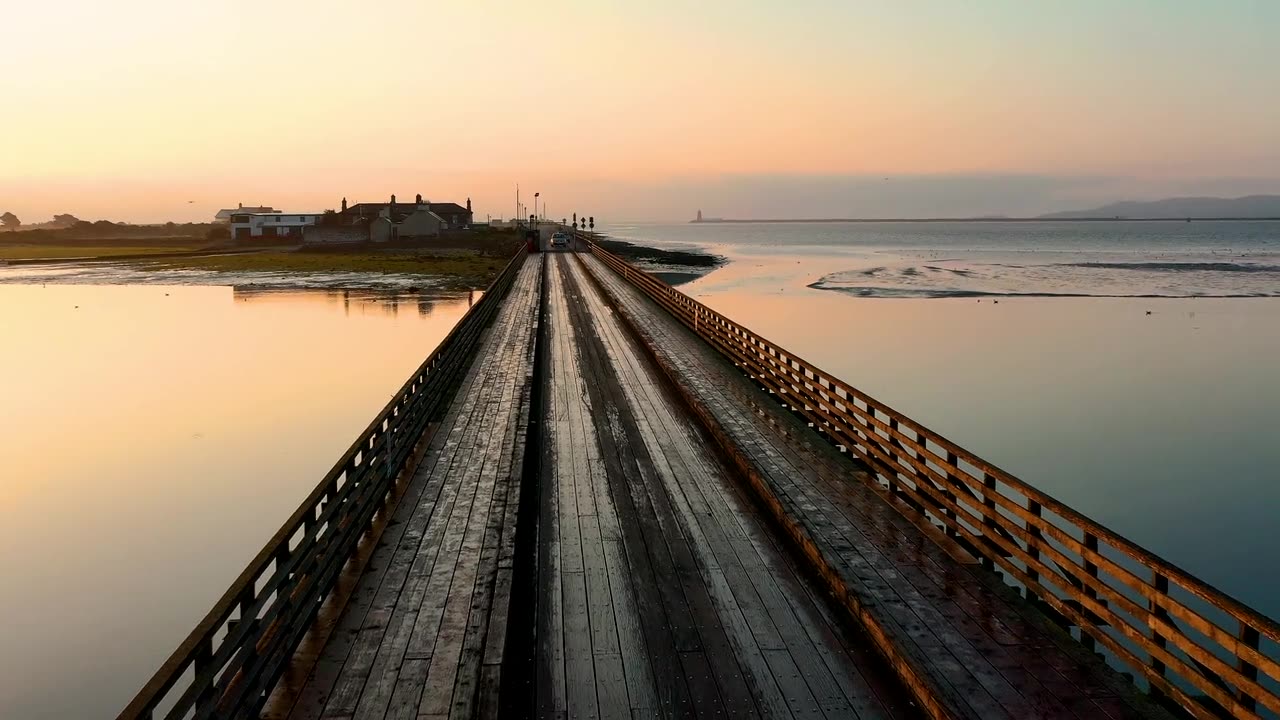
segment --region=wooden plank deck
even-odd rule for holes
[[[1165,718],[1170,716],[990,573],[974,564],[962,549],[886,498],[853,464],[759,390],[716,351],[595,258],[580,258],[685,400],[788,536],[792,546],[823,577],[825,584],[862,623],[931,716],[966,718]]]
[[[660,717],[895,718],[921,715],[865,636],[844,618],[779,543],[766,518],[663,380],[660,372],[611,311],[600,291],[570,254],[548,254],[546,326],[548,373],[539,504],[536,677],[530,698],[531,716],[550,718],[639,718]]]
[[[542,267],[542,257],[534,255],[523,265],[506,301],[480,344],[477,356],[447,414],[434,436],[388,528],[288,716],[295,719],[467,718],[496,712],[511,580],[515,508],[520,494],[525,434],[529,414]]]

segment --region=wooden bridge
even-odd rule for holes
[[[125,710],[119,718],[737,718],[1075,718],[1276,717],[1280,712],[1280,625],[784,349],[590,244],[584,253],[519,254],[343,456]]]

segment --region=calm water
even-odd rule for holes
[[[0,719],[112,718],[161,663],[470,304],[468,295],[394,300],[382,294],[330,292],[239,293],[229,287],[185,286],[0,285],[0,568]]]
[[[612,234],[661,245],[710,248],[731,262],[683,289],[1277,618],[1280,614],[1280,546],[1273,541],[1280,512],[1280,299],[1251,296],[1280,294],[1280,223],[689,225],[619,227]],[[465,311],[468,297],[410,299],[337,291],[241,293],[202,277],[172,278],[184,286],[31,283],[134,282],[108,267],[74,270],[0,269],[0,565],[6,576],[0,595],[0,719],[112,717],[202,615],[397,387]]]
[[[1280,356],[1280,298],[1280,284],[1280,223],[1169,223],[1061,223],[638,225],[610,228],[615,236],[661,245],[706,248],[730,258],[730,264],[682,288],[696,297],[1276,618],[1280,613]]]
[[[422,290],[433,291],[451,286],[451,278],[415,274],[361,272],[353,271],[278,272],[257,270],[236,272],[196,269],[148,268],[129,263],[91,262],[85,263],[0,266],[0,284],[43,284],[47,283],[101,285],[105,284],[166,285],[200,286],[205,285],[233,286],[249,291],[310,289],[341,290],[352,288],[374,289],[390,293],[416,293]]]

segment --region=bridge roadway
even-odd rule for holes
[[[850,482],[858,467],[771,400],[708,345],[591,255],[549,253],[525,261],[444,420],[436,428],[406,492],[310,673],[269,705],[267,716],[292,719],[528,717],[551,718],[765,717],[778,718],[1098,718],[1167,717],[1124,680],[1004,586],[948,538],[894,506],[871,482]]]

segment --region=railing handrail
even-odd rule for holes
[[[820,429],[831,433],[851,451],[860,454],[896,493],[898,480],[935,483],[934,488],[914,487],[907,490],[936,521],[959,534],[973,534],[985,541],[967,546],[974,554],[1007,569],[1029,590],[1045,573],[1036,571],[1044,551],[1069,581],[1079,581],[1085,595],[1079,604],[1091,614],[1116,617],[1106,600],[1136,616],[1144,610],[1097,574],[1099,567],[1150,601],[1147,617],[1154,645],[1150,648],[1121,629],[1130,641],[1152,653],[1152,663],[1125,662],[1185,705],[1195,701],[1165,681],[1165,639],[1184,652],[1198,673],[1180,677],[1225,706],[1252,713],[1255,700],[1280,713],[1280,696],[1256,681],[1258,669],[1280,682],[1280,661],[1258,649],[1258,635],[1280,644],[1280,624],[1206,582],[883,403],[647,273],[632,266],[588,239],[589,250],[758,380],[764,375],[786,379],[779,395],[790,394],[798,403],[792,403]],[[1239,632],[1232,633],[1159,588],[1172,583],[1239,622]],[[1222,671],[1220,658],[1199,656],[1200,643],[1183,632],[1173,619],[1186,621],[1236,659],[1238,672]],[[1099,540],[1152,572],[1154,586],[1100,553]],[[1238,689],[1227,699],[1209,685],[1220,685],[1225,674]],[[1027,499],[1026,511],[1000,492],[998,482]],[[1077,562],[1043,541],[1048,537],[1082,558]],[[997,504],[1027,522],[1024,528],[996,509]],[[1061,526],[1038,514],[1045,509],[1062,518]],[[950,496],[947,488],[973,492],[972,498]],[[987,505],[975,514],[957,501]],[[1083,621],[1099,634],[1105,622],[1091,623],[1085,613]],[[982,474],[981,478],[959,466],[962,460]],[[1015,556],[1026,564],[1025,570],[1007,559]],[[938,479],[961,481],[959,485],[936,484]],[[1194,714],[1204,716],[1203,707],[1187,707]],[[930,443],[949,456],[945,458],[928,447]],[[969,525],[960,527],[957,509]],[[1080,530],[1081,538],[1072,537],[1069,528]],[[1110,647],[1114,639],[1097,638]],[[1175,655],[1173,662],[1189,666]],[[1058,559],[1070,563],[1071,573]],[[1025,549],[1013,537],[1023,538]]]
[[[254,596],[255,584],[264,577],[269,577],[268,588],[276,579],[270,578],[270,567],[293,553],[288,544],[310,524],[318,524],[337,509],[322,510],[323,499],[335,492],[337,481],[354,467],[357,457],[363,457],[361,468],[369,468],[380,452],[385,456],[391,452],[386,436],[400,429],[396,419],[409,401],[419,397],[433,368],[444,356],[452,351],[462,333],[483,330],[472,326],[501,299],[528,254],[521,247],[489,285],[481,299],[472,305],[431,353],[415,370],[297,508],[272,536],[209,611],[171,654],[119,715],[118,720],[148,718],[192,665],[212,654],[211,644],[216,633],[227,625],[239,605],[243,611],[246,597]],[[382,482],[389,488],[403,467],[383,468]],[[338,548],[344,562],[351,548]],[[410,446],[418,441],[416,437],[403,437]],[[257,598],[255,607],[264,604],[266,598]],[[349,535],[357,541],[362,531]],[[400,457],[398,465],[402,465],[406,457]]]

